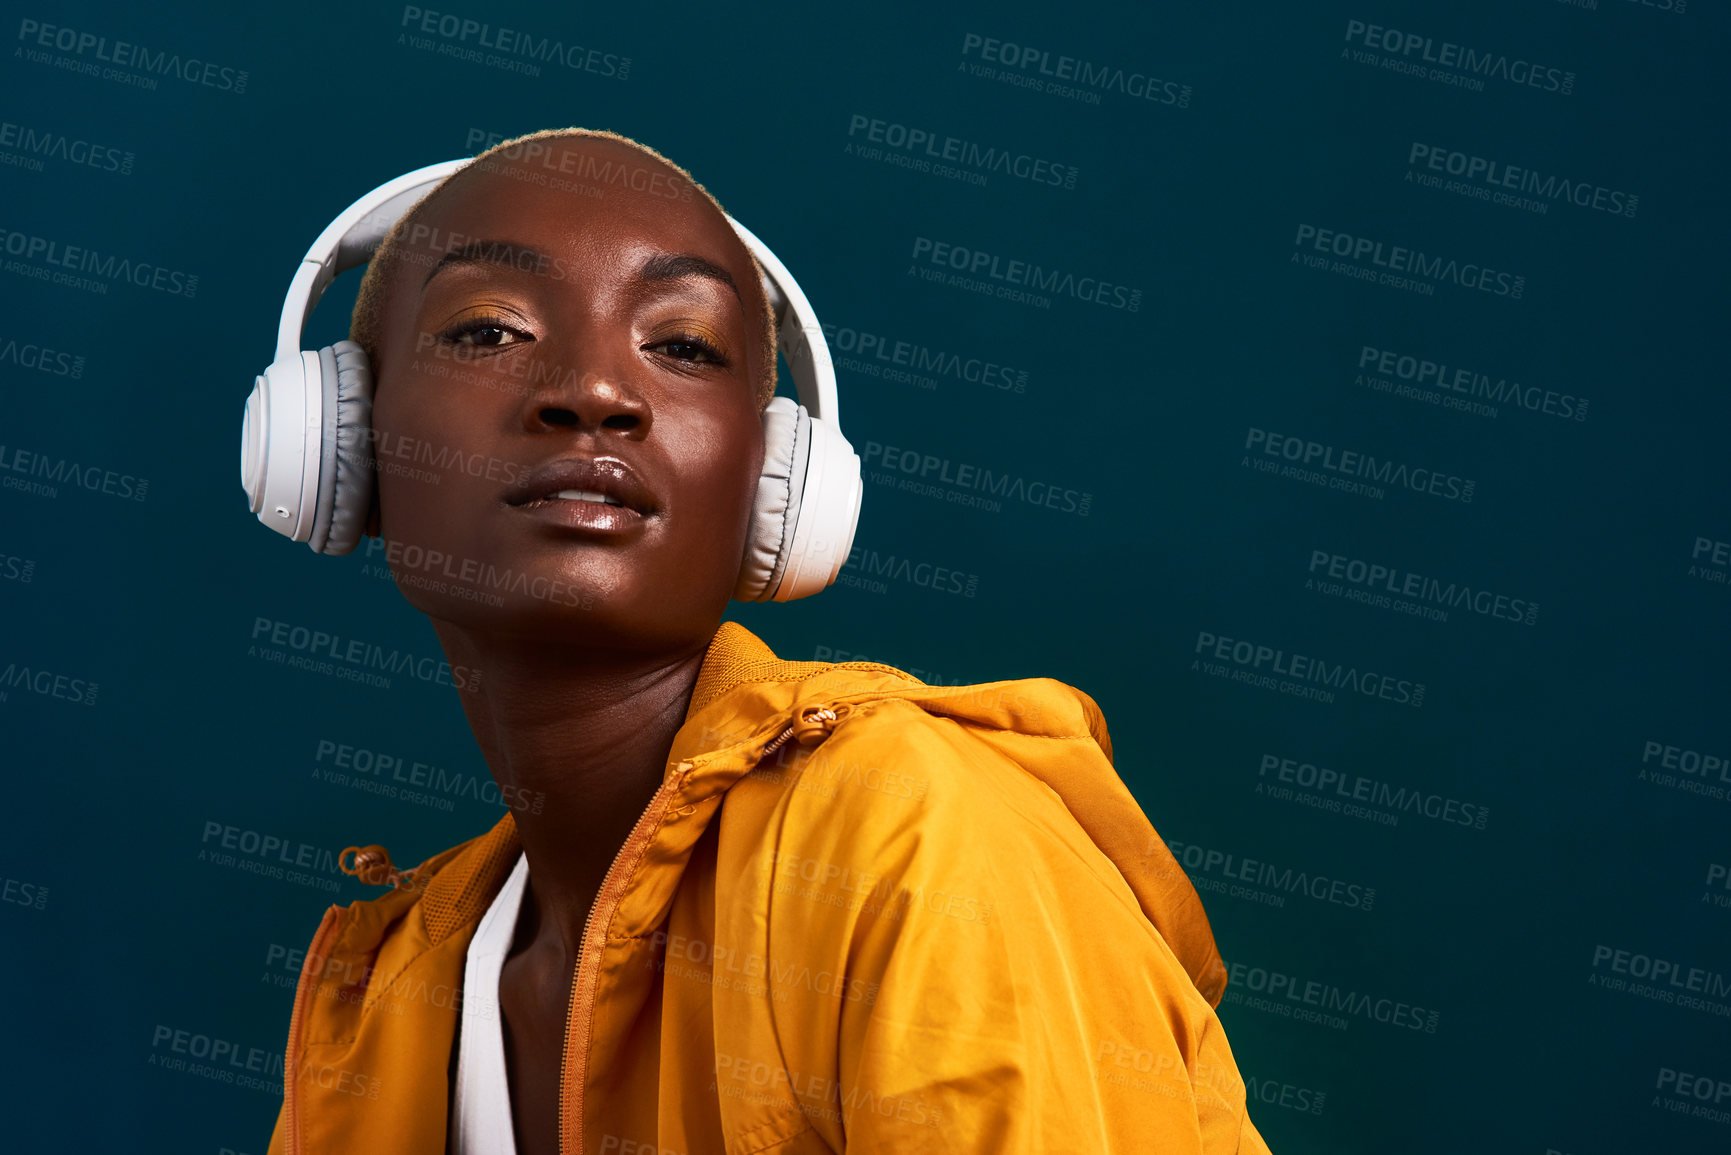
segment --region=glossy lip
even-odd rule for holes
[[[557,459],[535,468],[503,496],[504,504],[542,522],[562,528],[606,534],[625,532],[642,527],[660,509],[652,494],[628,464],[615,457]],[[616,505],[557,498],[553,495],[565,490],[595,491],[620,502]]]
[[[650,516],[658,512],[658,504],[653,495],[631,467],[619,458],[605,456],[594,458],[564,458],[544,463],[529,472],[502,497],[506,505],[524,507],[545,504],[590,504],[555,499],[554,495],[563,490],[598,492],[619,502],[619,506],[600,506],[596,508],[623,510],[638,516]]]

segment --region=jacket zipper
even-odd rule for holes
[[[610,865],[584,924],[568,1010],[560,1077],[560,1127],[559,1152],[583,1152],[582,1088],[587,1075],[587,1052],[594,1007],[594,989],[598,982],[601,944],[590,942],[599,915],[605,910],[607,918],[600,924],[606,926],[621,896],[627,878],[618,874],[619,866],[629,853],[640,849],[650,839],[674,793],[678,790],[692,766],[690,762],[681,763],[672,778],[662,782]],[[567,1147],[566,1135],[573,1136],[573,1146]]]
[[[300,1033],[304,1025],[303,1005],[310,989],[307,975],[325,967],[323,944],[340,923],[341,913],[333,905],[327,912],[303,962],[303,968],[297,984],[296,998],[292,1009],[285,1055],[284,1084],[286,1137],[285,1148],[286,1155],[293,1155],[300,1150],[298,1124],[298,1097],[295,1093],[294,1083],[300,1050]]]

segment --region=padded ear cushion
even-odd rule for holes
[[[861,462],[846,439],[829,421],[814,417],[809,419],[809,462],[802,485],[801,506],[784,561],[784,572],[771,593],[775,601],[787,601],[819,593],[833,582],[849,556],[858,521],[862,493]]]
[[[319,500],[309,546],[322,553],[341,556],[352,551],[362,538],[371,503],[375,474],[370,453],[372,418],[373,379],[366,354],[356,342],[345,340],[318,351],[325,397],[324,414],[324,437],[319,460],[320,479]]]
[[[733,597],[742,601],[769,601],[781,582],[788,560],[793,532],[798,519],[810,447],[810,419],[804,407],[785,397],[773,397],[763,412],[765,453],[740,572]]]

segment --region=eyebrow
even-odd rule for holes
[[[733,277],[725,268],[694,254],[678,254],[662,253],[649,258],[639,270],[640,279],[648,281],[672,280],[694,276],[708,278],[726,285],[743,305],[743,301]]]
[[[423,290],[443,268],[456,265],[494,264],[524,271],[538,271],[547,267],[553,259],[546,253],[531,246],[500,240],[480,240],[446,253],[428,273],[422,284]],[[639,279],[651,282],[675,280],[693,276],[707,278],[727,286],[743,306],[743,301],[734,278],[725,268],[694,254],[658,253],[647,260],[638,271]]]
[[[428,273],[422,284],[423,291],[437,273],[448,267],[457,265],[496,264],[523,271],[536,272],[543,270],[553,261],[550,255],[534,247],[501,240],[480,240],[446,253]]]

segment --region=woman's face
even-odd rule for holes
[[[762,372],[762,294],[748,253],[725,220],[701,194],[660,162],[616,141],[570,138],[549,140],[542,156],[457,176],[408,228],[391,281],[377,362],[374,428],[381,536],[399,587],[413,605],[435,618],[494,633],[640,650],[705,643],[720,618],[737,577],[764,447],[756,386]]]

